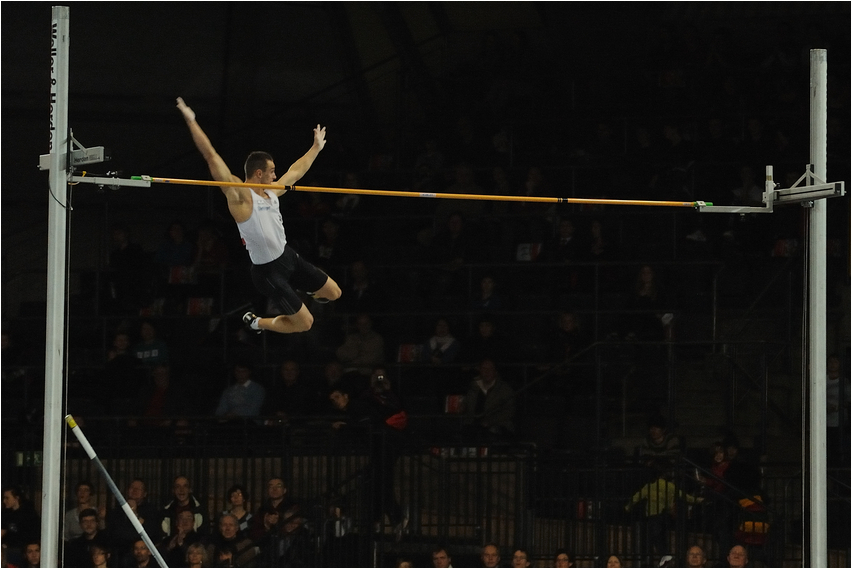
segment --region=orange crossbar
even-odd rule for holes
[[[140,176],[132,178],[146,180],[156,183],[164,183],[180,185],[194,185],[228,187],[241,187],[295,191],[404,197],[500,201],[587,204],[606,205],[654,206],[673,207],[699,207],[697,202],[613,199],[599,199],[552,197],[472,194],[432,193],[405,191],[342,188],[307,186],[284,186],[276,184],[261,184],[238,182],[221,182],[213,181]]]

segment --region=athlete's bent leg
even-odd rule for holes
[[[342,293],[341,289],[335,281],[330,277],[328,277],[324,285],[319,289],[311,293],[311,296],[317,299],[323,299],[327,301],[333,301],[339,299]]]
[[[291,333],[302,332],[310,330],[314,320],[313,316],[303,303],[300,309],[296,314],[290,315],[280,315],[275,317],[265,318],[258,318],[257,323],[258,327],[262,329],[282,333]]]

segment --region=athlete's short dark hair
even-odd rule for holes
[[[269,153],[262,151],[253,151],[248,156],[245,162],[244,170],[246,179],[250,178],[253,173],[258,169],[265,170],[267,166],[267,161],[274,161],[272,157]]]

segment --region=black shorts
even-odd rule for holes
[[[328,278],[327,274],[303,259],[290,246],[285,246],[285,250],[280,257],[271,262],[259,265],[252,265],[251,270],[252,280],[258,291],[278,303],[283,315],[292,315],[297,313],[303,304],[295,289],[305,292],[314,292],[324,286]]]

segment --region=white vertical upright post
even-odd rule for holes
[[[65,291],[67,204],[67,177],[66,164],[68,144],[69,10],[68,6],[53,6],[51,29],[51,74],[49,144],[50,156],[49,183],[52,196],[49,200],[49,212],[47,274],[47,300],[44,417],[41,537],[41,564],[45,567],[59,567],[58,550],[58,534],[60,505],[61,446],[63,427],[62,395],[64,368]]]
[[[810,559],[808,567],[827,567],[827,513],[826,397],[826,298],[827,200],[817,199],[809,210],[808,263],[808,338],[809,424],[809,462],[808,467],[810,492],[809,535]],[[825,49],[811,49],[810,54],[810,159],[815,177],[826,181],[827,141],[827,54]]]

